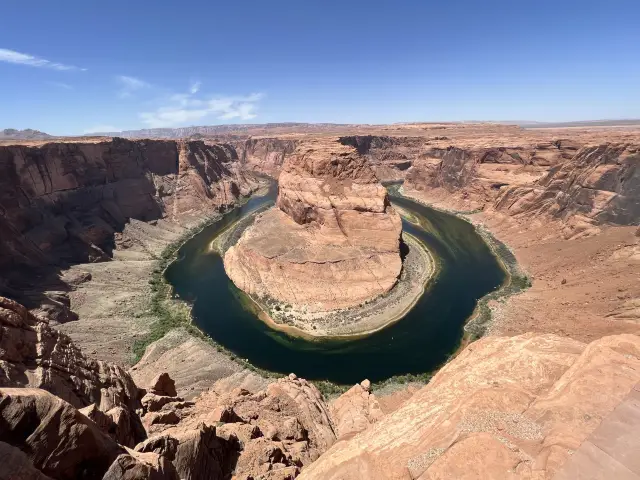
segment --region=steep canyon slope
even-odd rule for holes
[[[127,223],[132,219],[147,222],[162,220],[189,227],[223,208],[231,207],[241,195],[246,195],[256,188],[257,183],[254,177],[240,169],[235,149],[228,145],[206,145],[202,142],[132,141],[114,138],[93,143],[49,143],[37,146],[9,145],[0,147],[0,226],[0,270],[1,274],[0,293],[13,293],[29,290],[29,269],[38,269],[39,273],[75,263],[109,260],[112,256],[117,242]],[[35,304],[29,298],[23,298],[28,304]]]
[[[400,402],[377,396],[366,380],[329,403],[312,384],[292,374],[261,389],[234,388],[234,383],[223,380],[211,384],[205,392],[189,401],[177,395],[174,381],[164,372],[140,387],[118,365],[90,360],[65,336],[12,300],[0,299],[0,454],[6,461],[0,465],[0,478],[74,479],[78,478],[131,479],[224,478],[268,480],[302,478],[340,479],[483,478],[552,478],[591,440],[606,450],[608,463],[618,461],[633,466],[622,450],[602,443],[607,437],[599,424],[640,400],[640,336],[630,335],[606,336],[588,345],[558,336],[527,334],[510,338],[490,337],[472,344],[448,364],[423,388],[409,392]],[[584,457],[571,470],[607,473],[610,463],[590,467]],[[629,430],[630,449],[638,443]],[[627,414],[627,422],[640,420]]]

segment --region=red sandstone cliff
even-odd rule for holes
[[[227,144],[207,145],[198,141],[183,142],[152,140],[133,141],[115,138],[92,143],[49,143],[39,146],[10,145],[0,147],[0,292],[14,296],[33,288],[39,275],[25,269],[43,269],[49,271],[57,266],[80,262],[109,260],[115,246],[117,233],[121,231],[130,219],[153,221],[162,218],[186,226],[191,226],[218,211],[234,205],[240,196],[249,194],[257,185],[256,178],[242,170],[235,148]]]

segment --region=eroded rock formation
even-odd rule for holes
[[[455,207],[468,210],[493,208],[512,216],[546,216],[564,221],[581,222],[587,226],[605,223],[624,225],[637,224],[640,213],[640,149],[637,144],[617,144],[611,143],[583,147],[575,141],[558,140],[547,145],[536,145],[536,150],[530,151],[519,149],[464,149],[455,147],[428,150],[406,174],[406,188],[417,190],[436,203],[445,198]]]
[[[40,306],[56,320],[62,322],[77,318],[68,312],[68,301],[64,297],[65,286],[53,275],[45,276],[70,263],[110,260],[119,234],[131,219],[149,222],[164,219],[181,225],[192,226],[220,210],[235,204],[239,197],[250,193],[257,185],[256,179],[241,168],[235,149],[228,144],[208,145],[198,141],[183,142],[144,140],[131,141],[116,138],[95,142],[73,143],[49,143],[38,146],[10,145],[0,147],[0,292],[20,299],[31,308]],[[40,294],[44,289],[56,292],[47,296]]]
[[[249,294],[273,299],[312,311],[327,311],[354,306],[388,292],[395,284],[402,268],[400,253],[401,219],[390,204],[385,190],[364,158],[353,148],[330,141],[301,144],[286,161],[279,178],[279,192],[276,207],[258,216],[254,224],[246,230],[236,245],[228,250],[224,258],[226,271],[237,286]]]
[[[146,436],[139,418],[134,412],[141,407],[140,399],[143,394],[136,386],[128,373],[120,366],[87,358],[67,336],[50,327],[45,319],[36,317],[28,312],[26,308],[14,301],[0,297],[0,387],[31,387],[47,390],[77,408],[89,407],[86,413],[123,445],[132,447]]]
[[[302,472],[301,479],[337,480],[364,478],[375,480],[394,478],[440,479],[445,478],[550,478],[601,422],[633,389],[640,380],[640,337],[633,335],[605,337],[588,345],[558,336],[527,334],[510,338],[490,337],[474,343],[438,372],[429,384],[416,393],[397,410],[386,416],[352,439],[337,443],[316,462]]]
[[[277,177],[286,158],[294,152],[299,141],[292,139],[268,138],[251,138],[240,142],[233,142],[238,152],[238,155],[243,163],[253,170]]]
[[[578,215],[596,223],[612,223],[622,225],[635,225],[640,217],[640,146],[629,144],[604,144],[582,148],[571,160],[553,168],[542,178],[532,186],[514,187],[507,190],[501,195],[496,204],[496,209],[508,211],[510,215],[529,214],[545,214],[564,219]]]
[[[309,383],[292,375],[271,384],[264,390],[253,393],[238,387],[230,391],[221,385],[214,385],[211,390],[186,404],[178,398],[171,399],[160,408],[147,404],[144,419],[151,437],[136,447],[137,451],[159,453],[171,459],[182,478],[206,478],[211,474],[215,478],[227,478],[233,470],[235,478],[294,478],[302,467],[309,464],[334,443],[335,435],[328,408],[318,390]]]

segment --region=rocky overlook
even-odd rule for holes
[[[354,148],[329,141],[302,143],[285,161],[279,179],[279,190],[276,207],[260,215],[252,226],[246,230],[236,245],[228,250],[224,259],[228,275],[239,288],[252,295],[269,298],[314,312],[323,312],[356,306],[389,291],[396,283],[402,267],[400,252],[401,220],[390,204],[385,190],[366,161]]]

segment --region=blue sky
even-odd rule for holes
[[[550,121],[640,117],[640,0],[548,0],[334,1],[146,1],[4,1],[0,12],[0,128],[35,128],[54,134],[80,134],[93,131],[231,123],[300,122],[385,123],[409,121],[495,120],[527,120]]]

